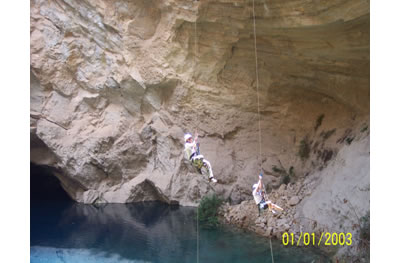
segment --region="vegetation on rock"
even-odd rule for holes
[[[360,223],[359,242],[358,246],[361,252],[361,255],[369,258],[370,244],[370,217],[369,210],[362,218],[361,216]]]
[[[310,146],[307,138],[305,138],[300,141],[299,151],[298,154],[303,161],[309,158],[311,148]]]
[[[214,194],[212,195],[203,197],[198,208],[198,214],[199,220],[202,224],[203,225],[207,227],[214,227],[218,225],[219,224],[218,219],[218,210],[223,201],[223,200],[218,197]]]
[[[317,118],[316,123],[314,128],[315,132],[321,125],[324,118],[324,114],[322,114]]]

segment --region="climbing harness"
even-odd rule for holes
[[[259,159],[260,171],[262,167],[261,142],[261,123],[259,99],[259,82],[258,67],[257,46],[256,28],[255,7],[255,1],[253,0],[252,2],[253,6],[252,4],[253,10],[252,8],[253,14],[253,29],[254,41],[255,59],[256,79],[257,99],[258,120],[259,132]],[[269,238],[270,242],[270,249],[271,253],[272,263],[274,263],[274,261],[272,245],[271,237]]]

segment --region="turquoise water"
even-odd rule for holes
[[[196,208],[170,206],[156,202],[151,202],[132,204],[109,204],[101,206],[87,205],[61,201],[31,201],[31,262],[71,263],[92,262],[197,262],[197,244],[199,245],[199,262],[227,262],[231,263],[262,262],[272,262],[269,244],[269,239],[261,238],[253,234],[239,231],[227,226],[214,229],[205,229],[200,224],[199,238],[197,243],[196,218]],[[292,263],[301,262],[329,262],[327,258],[317,250],[285,247],[279,241],[273,241],[274,262],[288,262]]]

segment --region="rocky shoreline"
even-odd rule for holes
[[[264,210],[260,214],[254,200],[247,200],[243,201],[239,204],[231,205],[227,202],[223,203],[218,211],[220,222],[224,224],[232,225],[241,229],[253,232],[261,236],[282,241],[284,233],[294,234],[295,246],[306,247],[301,236],[305,233],[314,233],[317,243],[322,234],[322,244],[326,241],[324,233],[339,233],[338,226],[334,226],[330,227],[310,218],[302,217],[298,207],[303,199],[311,195],[316,186],[308,184],[302,180],[295,183],[283,184],[277,189],[271,191],[268,195],[268,199],[282,207],[283,211],[274,213]],[[331,257],[332,262],[369,262],[369,256],[358,253],[367,251],[360,251],[359,241],[358,243],[355,237],[353,247],[337,246],[313,245]],[[352,227],[354,231],[358,236],[360,226],[356,225]],[[296,243],[300,238],[300,243]]]
[[[220,213],[225,223],[232,224],[241,228],[247,229],[266,237],[273,237],[282,240],[282,234],[286,232],[294,233],[296,236],[300,234],[300,228],[296,227],[297,223],[295,219],[295,205],[299,203],[303,196],[306,194],[304,189],[302,189],[300,183],[286,185],[283,184],[277,189],[268,194],[269,199],[283,208],[284,210],[275,214],[272,213],[267,210],[261,211],[260,216],[254,200],[250,200],[244,201],[237,205],[230,205],[226,203],[220,208]]]

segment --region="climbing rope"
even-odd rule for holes
[[[198,5],[196,4],[196,9],[194,25],[195,29],[194,49],[194,70],[193,75],[194,85],[196,85],[196,77],[197,61],[197,23],[198,9]],[[196,128],[197,130],[197,125],[198,121],[196,121]],[[196,2],[197,4],[197,1],[195,1]]]
[[[254,43],[255,61],[256,79],[257,101],[258,122],[259,134],[259,159],[260,171],[262,167],[261,139],[261,120],[260,113],[259,90],[259,80],[258,67],[257,44],[256,27],[255,6],[255,2],[256,1],[252,0],[253,8],[253,27]],[[198,6],[196,5],[195,28],[195,38],[194,43],[195,41],[194,52],[194,71],[193,75],[195,80],[195,75],[197,63],[197,24]],[[197,207],[197,263],[199,263],[199,207]],[[271,253],[272,263],[274,263],[273,251],[271,237],[270,238],[270,247]]]
[[[194,54],[195,52],[194,59],[195,64],[194,67],[194,76],[196,72],[197,60],[197,20],[198,10],[198,6],[196,6],[196,10],[195,23],[195,39],[194,43],[195,41]]]
[[[274,263],[273,251],[272,246],[271,237],[269,238],[270,240],[270,247],[271,253],[272,263]]]
[[[199,263],[199,209],[197,206],[197,263]]]
[[[195,82],[195,77],[197,62],[197,22],[198,10],[198,6],[196,3],[196,7],[195,24],[195,38],[194,43],[195,41],[194,54],[194,74],[193,72],[194,78],[194,84]],[[199,263],[199,204],[197,207],[197,230],[196,228],[197,236],[197,263]],[[197,130],[197,125],[198,121],[196,121],[196,132]],[[196,0],[195,2],[197,2]]]
[[[256,79],[257,99],[258,120],[259,134],[259,158],[260,172],[262,168],[262,164],[261,143],[261,120],[260,113],[259,92],[259,80],[258,67],[257,46],[256,26],[255,7],[255,2],[256,1],[252,0],[253,14],[253,27],[254,43],[255,61]],[[274,263],[273,251],[271,237],[269,239],[270,243],[270,247],[272,263]]]
[[[261,126],[260,122],[261,122],[260,116],[259,95],[259,81],[258,66],[257,47],[256,29],[255,8],[254,0],[253,1],[253,30],[254,40],[255,60],[256,79],[257,99],[257,104],[258,116],[259,136],[259,155],[260,161],[259,159],[260,167],[261,169],[261,160],[262,162],[261,155]]]

